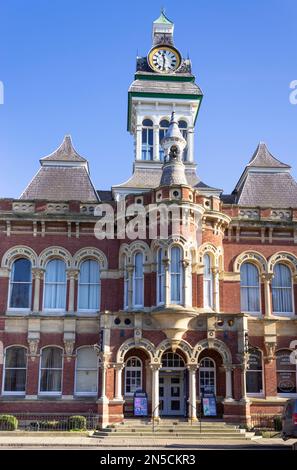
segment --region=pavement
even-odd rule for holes
[[[250,441],[244,440],[200,440],[190,441],[185,439],[181,439],[141,438],[135,439],[119,438],[106,440],[89,436],[40,436],[38,434],[29,436],[24,435],[18,436],[0,436],[0,451],[6,449],[72,449],[104,450],[109,449],[148,449],[173,449],[171,450],[204,449],[227,449],[276,450],[291,450],[294,443],[297,444],[297,440],[291,439],[285,442],[279,438],[264,438]]]

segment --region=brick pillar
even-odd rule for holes
[[[236,400],[240,400],[242,395],[241,390],[242,390],[241,379],[241,369],[240,367],[236,367],[234,370],[233,379],[234,383],[233,387],[234,393],[234,397]]]
[[[62,398],[66,399],[70,399],[73,397],[74,393],[74,389],[75,367],[75,357],[71,356],[64,356],[63,369],[62,395]]]
[[[264,361],[264,380],[265,394],[266,398],[271,397],[273,397],[277,396],[277,382],[276,365],[276,361],[275,356],[273,359],[267,360]]]
[[[39,370],[40,356],[38,355],[36,356],[28,356],[27,369],[27,375],[26,394],[26,398],[30,399],[37,398],[38,393],[39,379]]]

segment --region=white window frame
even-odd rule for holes
[[[165,351],[162,356],[161,358],[161,362],[162,366],[161,365],[161,370],[174,370],[178,371],[186,369],[185,368],[185,362],[182,356],[179,354],[175,352],[175,353],[172,351]],[[174,356],[170,359],[174,361],[176,360],[174,359],[178,359],[178,361],[179,365],[175,366],[166,365],[164,361],[169,360],[169,355],[170,355]]]
[[[241,300],[241,289],[254,289],[258,287],[259,303],[259,311],[251,311],[244,309],[241,308],[242,313],[245,313],[249,315],[256,316],[261,316],[262,314],[262,307],[261,284],[259,267],[255,264],[248,260],[241,264],[240,270],[240,272],[243,265],[250,264],[252,265],[257,269],[258,273],[258,286],[253,286],[249,286],[241,285],[241,277],[240,280],[240,302]]]
[[[184,271],[182,263],[183,259],[183,250],[181,246],[177,245],[172,245],[170,248],[170,273],[169,271],[170,277],[170,304],[183,305],[184,301],[183,282],[184,284]],[[174,275],[179,275],[180,277],[180,300],[176,301],[172,299],[172,288],[171,290],[172,285],[172,281],[171,276]],[[180,268],[179,272],[172,272],[171,268],[172,266],[172,250],[176,248],[179,249],[180,253]]]
[[[16,258],[11,265],[11,269],[9,279],[8,293],[7,306],[7,311],[10,312],[20,312],[27,313],[31,311],[32,309],[32,286],[33,282],[32,275],[32,263],[30,259],[24,256],[22,257],[23,256]],[[24,308],[10,307],[10,301],[12,288],[12,284],[30,284],[30,305],[28,308]],[[13,270],[13,266],[15,262],[19,260],[20,259],[25,259],[30,262],[31,268],[31,281],[29,282],[16,282],[16,283],[12,281]]]
[[[292,270],[290,266],[283,262],[278,262],[274,267],[278,264],[286,266],[289,270],[291,274],[291,286],[289,287],[276,287],[272,285],[272,280],[271,283],[271,290],[272,302],[271,300],[272,315],[279,316],[290,317],[294,317],[295,313],[294,296],[294,287],[292,274]],[[292,312],[278,312],[273,310],[273,289],[291,289],[292,308]]]
[[[276,363],[276,380],[278,376],[277,374],[280,372],[288,372],[288,370],[282,369],[278,369],[277,366],[277,353],[284,351],[289,353],[288,354],[292,353],[292,350],[288,349],[281,349],[277,351],[276,352],[276,359],[275,357]],[[290,393],[277,393],[277,396],[283,398],[297,398],[297,393],[294,392]],[[297,391],[297,363],[295,366],[295,385]]]
[[[164,151],[161,146],[161,142],[163,138],[164,138],[170,124],[170,120],[167,118],[162,118],[159,123],[159,159],[160,161],[164,161],[164,155],[165,157]],[[165,121],[168,123],[168,126],[166,127],[161,126],[161,122],[162,122]],[[164,131],[164,135],[161,139],[160,136],[160,132],[163,131]]]
[[[66,272],[67,266],[65,260],[62,258],[55,257],[48,260],[45,266],[44,278],[43,291],[43,299],[42,301],[43,311],[49,313],[64,313],[66,312],[67,304],[67,292],[68,288],[67,277],[67,270]],[[49,308],[45,307],[45,298],[46,286],[49,285],[65,285],[65,307],[64,309],[60,308]],[[59,282],[46,282],[46,272],[47,266],[50,261],[54,261],[55,260],[59,260],[64,262],[65,268],[65,283]]]
[[[142,251],[138,251],[134,253],[133,258],[133,304],[133,308],[143,308],[144,306],[144,254]],[[142,288],[142,304],[136,304],[136,281],[143,281],[141,282]],[[142,276],[136,277],[136,257],[140,253],[142,257]]]
[[[96,261],[99,272],[99,282],[97,283],[81,283],[80,280],[80,272],[79,272],[77,288],[77,309],[78,313],[96,313],[100,311],[101,303],[101,268],[100,264],[97,259],[90,258],[86,258],[81,261],[80,266],[85,262],[90,261]],[[80,295],[80,287],[81,285],[86,286],[98,286],[98,308],[94,309],[80,309],[79,307]],[[67,296],[67,291],[66,294]]]
[[[246,373],[246,381],[245,379],[246,385],[246,395],[249,397],[265,397],[265,385],[264,366],[264,360],[263,353],[260,349],[256,348],[253,349],[257,350],[260,353],[261,357],[261,371],[258,371],[254,369],[250,370],[251,369],[246,369],[245,375]],[[247,374],[250,372],[252,372],[260,374],[261,372],[262,380],[262,392],[247,392]]]
[[[140,370],[140,386],[139,390],[142,389],[143,383],[143,362],[140,358],[136,356],[133,356],[128,358],[125,365],[124,384],[124,395],[127,396],[133,396],[135,392],[137,389],[132,392],[127,392],[127,381],[128,377],[127,376],[127,372],[139,372]],[[140,363],[140,366],[133,367],[127,365],[130,360],[131,360],[133,359]]]
[[[157,252],[157,273],[156,279],[157,277],[157,305],[164,305],[165,303],[165,268],[163,263],[164,251],[162,248],[159,248]],[[163,300],[160,300],[161,296],[161,292],[161,288],[163,292]]]
[[[188,135],[189,125],[186,119],[182,118],[180,118],[178,122],[178,126],[181,133],[185,140],[186,140],[187,144],[184,150],[183,149],[183,153],[182,157],[184,162],[187,162],[188,160]],[[186,127],[180,127],[180,123],[183,122],[188,126]]]
[[[93,368],[88,367],[82,368],[83,367],[78,368],[78,357],[79,351],[83,350],[84,349],[92,349],[92,346],[82,346],[77,349],[76,359],[75,364],[75,377],[74,392],[75,396],[97,396],[98,394],[98,366],[99,368],[98,357],[97,360],[97,366]],[[77,391],[77,376],[79,371],[88,371],[92,372],[96,371],[96,391],[94,392],[81,392]]]
[[[154,148],[155,144],[154,139],[154,125],[153,120],[149,117],[147,117],[142,120],[141,129],[141,160],[144,161],[153,161],[154,157]],[[146,131],[146,138],[149,142],[149,131],[152,130],[153,142],[151,146],[148,142],[144,145],[143,138],[143,131]],[[143,146],[146,145],[146,148],[145,153],[146,157],[150,154],[150,150],[152,149],[152,158],[147,158],[143,158],[143,153],[144,151]],[[146,125],[144,125],[144,123],[147,119],[153,123],[150,126]]]
[[[201,397],[201,372],[213,372],[214,374],[214,393],[216,396],[217,392],[217,384],[216,377],[217,373],[216,368],[216,362],[211,358],[207,356],[208,357],[203,357],[199,362],[199,369],[198,367],[199,373],[199,397]],[[213,367],[207,366],[201,366],[201,363],[205,360],[209,360],[213,365]]]
[[[28,363],[28,359],[27,354],[28,350],[25,346],[16,344],[14,345],[10,345],[5,348],[4,353],[3,369],[2,388],[2,395],[5,396],[25,396],[26,394],[27,383]],[[25,384],[25,390],[23,391],[5,391],[5,383],[6,371],[7,369],[12,370],[10,369],[24,370],[26,371]],[[6,365],[6,354],[8,349],[12,349],[13,348],[23,348],[25,351],[26,358],[25,367],[11,367],[7,368]]]
[[[38,390],[38,395],[43,396],[62,396],[63,390],[63,383],[64,363],[64,357],[63,350],[60,346],[52,345],[48,345],[43,347],[40,351],[39,371]],[[61,369],[61,391],[51,391],[53,392],[47,391],[41,391],[41,375],[42,377],[41,371],[43,370],[56,370],[60,371]],[[42,359],[43,349],[54,348],[61,350],[62,360],[62,364],[61,368],[50,368],[52,369],[47,368],[43,368],[41,367],[42,363]]]

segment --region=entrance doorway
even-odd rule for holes
[[[184,382],[183,377],[184,375],[182,371],[178,372],[167,372],[160,373],[159,382],[160,415],[163,416],[183,416],[185,411],[184,406]]]
[[[160,416],[184,416],[185,412],[185,394],[186,390],[185,381],[185,364],[183,359],[179,354],[172,351],[166,351],[162,357],[162,367],[159,376],[159,386]]]

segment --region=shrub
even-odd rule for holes
[[[17,429],[18,427],[18,421],[16,417],[11,415],[0,415],[0,430],[7,431],[13,431]]]
[[[87,426],[87,422],[86,417],[77,415],[78,416],[73,416],[69,417],[68,422],[68,426],[69,430],[85,430]]]
[[[274,427],[275,431],[281,431],[282,429],[282,425],[281,416],[275,416],[273,420],[274,423]]]

